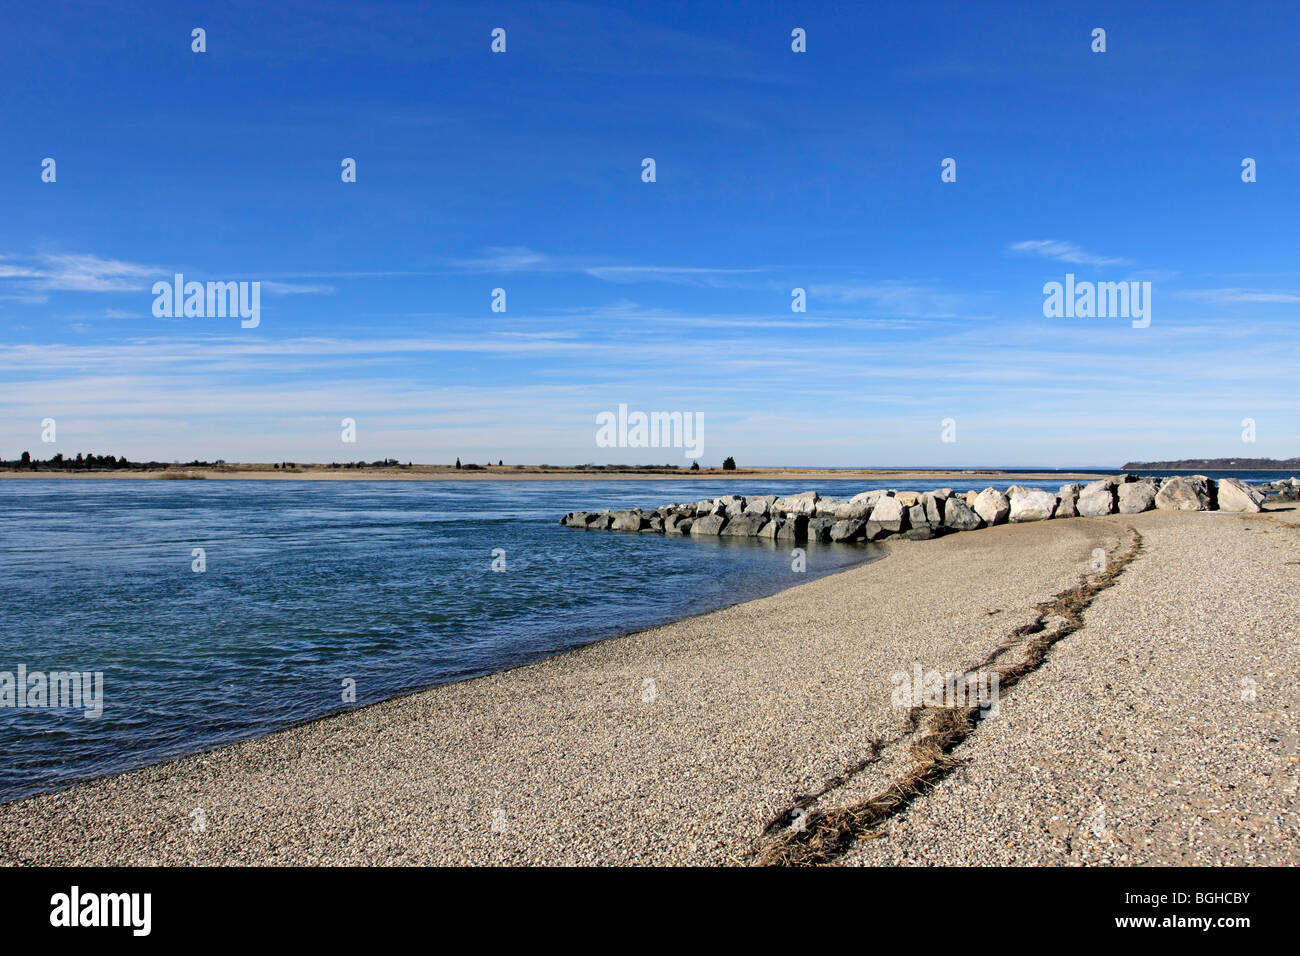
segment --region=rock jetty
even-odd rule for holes
[[[1057,492],[1014,485],[1003,491],[991,487],[959,493],[948,487],[928,492],[873,490],[846,499],[823,497],[813,490],[783,497],[772,495],[730,495],[688,503],[671,503],[646,512],[639,509],[593,512],[577,511],[566,514],[559,523],[570,528],[698,536],[746,537],[788,542],[841,542],[874,541],[895,535],[914,540],[1001,524],[1064,518],[1140,513],[1149,510],[1259,512],[1266,499],[1300,500],[1300,479],[1293,478],[1252,486],[1236,478],[1212,479],[1202,475],[1155,478],[1125,474],[1084,484],[1063,484]]]

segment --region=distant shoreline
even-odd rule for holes
[[[239,466],[190,468],[175,466],[167,469],[141,470],[120,469],[96,471],[74,470],[53,471],[14,469],[0,470],[0,479],[264,480],[281,481],[597,481],[647,480],[704,481],[729,480],[918,480],[963,482],[994,479],[1055,480],[1069,481],[1097,479],[1113,472],[1028,472],[984,470],[797,469],[767,468],[727,470],[713,469],[669,471],[628,471],[564,469],[548,470],[497,466],[459,470],[445,466],[415,466],[408,468],[340,469],[317,467],[283,470]]]

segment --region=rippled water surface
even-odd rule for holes
[[[792,573],[789,548],[740,539],[699,540],[564,529],[556,522],[566,510],[655,505],[756,488],[743,483],[667,482],[363,482],[83,480],[0,481],[0,672],[99,671],[104,675],[104,714],[96,720],[70,710],[0,707],[0,800],[238,740],[341,709],[343,680],[354,679],[358,705],[444,681],[498,670],[582,644],[758,596],[876,555],[875,549],[847,545],[809,546],[806,575]],[[194,548],[206,551],[206,572],[192,571]],[[505,571],[492,571],[493,549],[504,549]]]
[[[790,546],[744,539],[700,539],[571,530],[556,523],[565,511],[660,505],[736,492],[787,494],[811,488],[841,498],[885,484],[877,482],[701,481],[483,482],[48,480],[0,480],[0,672],[98,671],[104,674],[104,713],[96,720],[71,710],[0,707],[0,801],[266,732],[341,709],[343,681],[354,680],[358,705],[433,684],[507,668],[565,649],[766,594],[880,554],[872,545],[808,545],[806,574],[792,572]],[[194,548],[206,551],[206,572],[192,571]],[[493,549],[504,550],[505,571],[493,572]],[[907,483],[920,491],[942,486],[933,481]],[[1057,488],[1057,480],[1024,483]]]

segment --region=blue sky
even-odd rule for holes
[[[705,465],[733,454],[742,465],[1116,465],[1131,458],[1297,455],[1300,165],[1300,32],[1286,4],[895,4],[111,3],[7,6],[0,47],[0,455],[92,452],[165,459],[582,462],[685,462],[679,449],[598,449],[595,415],[618,408],[701,413]],[[1139,330],[1124,318],[1044,318],[1042,286],[1070,272],[1082,281],[1151,281],[1152,324]],[[190,280],[262,282],[260,326],[219,318],[155,318],[151,286],[181,271]],[[56,419],[58,444],[41,445],[41,420]],[[342,158],[357,159],[357,183],[340,182]],[[342,418],[356,419],[358,442],[341,443]],[[792,288],[807,289],[807,312],[790,311]],[[1242,158],[1257,160],[1258,182],[1241,182]],[[206,29],[207,53],[191,53],[192,28]],[[494,27],[508,31],[505,54],[489,51]],[[943,158],[957,160],[957,182],[939,181]],[[490,311],[492,289],[506,289],[507,312]],[[655,158],[657,182],[641,182],[642,158]],[[1090,51],[1093,28],[1106,29],[1107,52]],[[807,31],[807,53],[790,50],[794,27]],[[56,182],[41,182],[43,158],[56,159]],[[942,442],[943,419],[954,420],[956,442]],[[1245,418],[1255,421],[1256,442],[1241,441]]]

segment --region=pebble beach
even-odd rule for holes
[[[773,845],[800,841],[802,826],[870,800],[908,774],[925,721],[897,704],[891,677],[918,667],[947,673],[1016,662],[1030,633],[1052,625],[1051,602],[1096,576],[1098,554],[1128,563],[1080,612],[1079,626],[1055,643],[950,752],[944,775],[816,860],[828,864],[1287,864],[1300,860],[1295,678],[1300,671],[1300,515],[1294,502],[1278,502],[1257,513],[1159,511],[1003,525],[930,540],[888,539],[887,557],[756,600],[593,645],[527,666],[386,701],[239,744],[0,806],[0,861],[9,864],[624,864],[755,865],[773,861]]]

